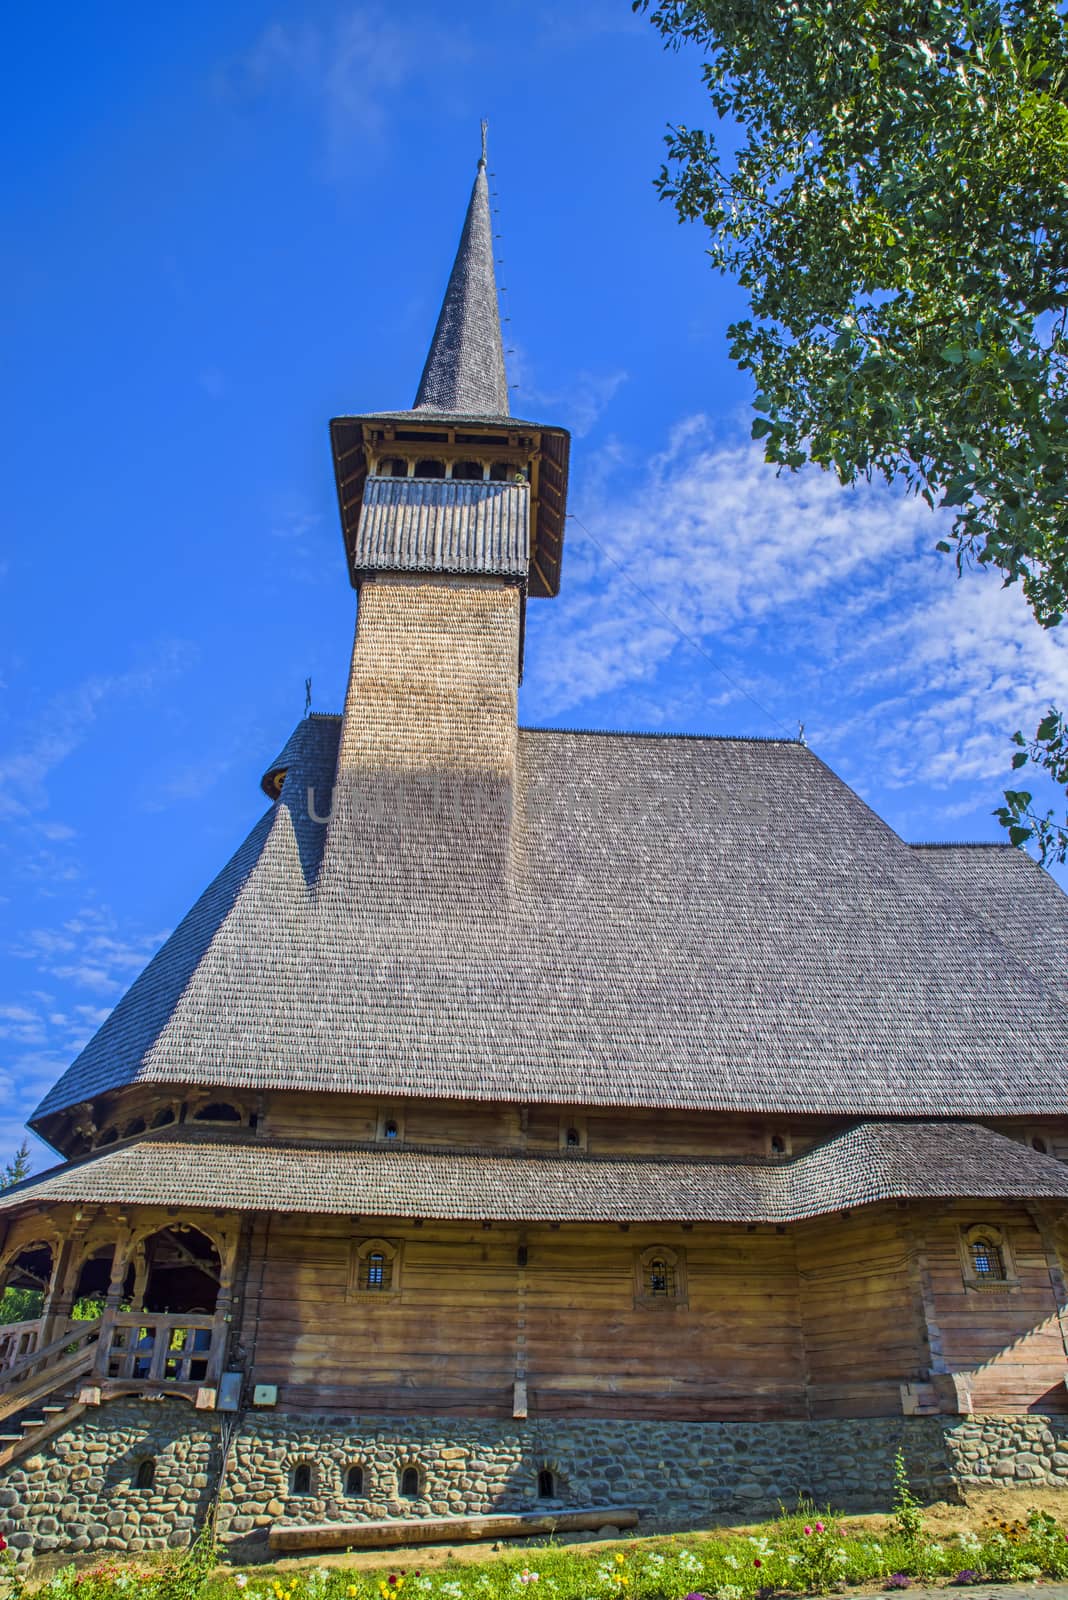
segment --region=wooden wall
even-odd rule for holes
[[[255,1382],[277,1384],[283,1410],[511,1416],[515,1381],[525,1382],[530,1416],[575,1415],[694,1420],[899,1415],[902,1383],[922,1389],[922,1408],[953,1409],[957,1393],[977,1411],[1068,1411],[1068,1301],[1061,1262],[1068,1257],[1068,1224],[1054,1206],[950,1202],[877,1206],[792,1227],[580,1225],[513,1227],[261,1214],[246,1219],[236,1256],[237,1220],[188,1211],[186,1221],[231,1239],[227,1259],[235,1259],[234,1358]],[[64,1248],[66,1293],[84,1251],[110,1240],[128,1241],[181,1214],[127,1209],[58,1207],[12,1219],[3,1256],[40,1237]],[[990,1223],[1004,1232],[1013,1282],[1002,1289],[969,1287],[960,1255],[961,1230]],[[678,1252],[686,1274],[685,1304],[643,1303],[637,1292],[636,1257],[652,1244]],[[398,1293],[360,1293],[352,1284],[354,1250],[372,1236],[392,1241],[400,1248]]]
[[[958,1202],[950,1212],[929,1218],[925,1230],[925,1250],[935,1329],[935,1343],[940,1346],[942,1370],[967,1374],[975,1411],[1068,1411],[1068,1395],[1064,1382],[1068,1366],[1054,1283],[1059,1270],[1051,1238],[1052,1263],[1035,1219],[1021,1206]],[[986,1221],[1003,1230],[1020,1287],[969,1289],[964,1286],[959,1245],[960,1229]]]
[[[901,1413],[901,1383],[917,1379],[927,1366],[922,1313],[911,1272],[906,1215],[895,1208],[877,1208],[814,1220],[796,1229],[801,1311],[808,1372],[810,1409],[814,1417],[892,1415]]]
[[[375,1098],[278,1091],[266,1097],[259,1128],[274,1139],[309,1139],[336,1142],[375,1140],[380,1121],[391,1114],[399,1121],[407,1144],[557,1151],[562,1127],[577,1124],[590,1154],[606,1156],[663,1155],[681,1157],[720,1156],[728,1158],[764,1157],[772,1131],[784,1134],[794,1155],[836,1131],[840,1124],[819,1118],[779,1118],[638,1109],[595,1109],[444,1101],[380,1101]]]
[[[775,1230],[669,1229],[563,1226],[558,1229],[373,1224],[277,1217],[256,1226],[239,1337],[257,1382],[278,1384],[280,1405],[318,1409],[412,1411],[510,1416],[516,1376],[526,1381],[530,1414],[575,1414],[643,1417],[776,1417],[805,1415],[804,1373],[793,1242]],[[654,1242],[685,1253],[688,1305],[635,1305],[635,1254]],[[401,1244],[401,1288],[398,1294],[354,1293],[348,1288],[352,1242],[376,1234]],[[519,1244],[527,1246],[527,1265],[517,1266]]]

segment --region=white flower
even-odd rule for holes
[[[724,1556],[724,1564],[734,1569],[738,1569],[739,1563],[738,1558],[729,1553]]]
[[[243,1573],[237,1573],[234,1578],[235,1585],[240,1589],[246,1588],[249,1580],[247,1574]]]

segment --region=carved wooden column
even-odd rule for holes
[[[235,1278],[240,1230],[239,1219],[233,1219],[216,1235],[220,1246],[220,1277],[215,1309],[211,1348],[206,1379],[209,1384],[217,1384],[224,1366],[233,1314]]]
[[[107,1378],[116,1315],[120,1312],[124,1285],[132,1247],[132,1229],[125,1218],[121,1217],[117,1219],[115,1246],[112,1261],[110,1278],[101,1321],[96,1363],[94,1370],[97,1378]]]
[[[50,1285],[43,1301],[39,1345],[43,1348],[65,1331],[70,1319],[83,1258],[85,1238],[89,1227],[89,1220],[77,1215],[58,1248]]]

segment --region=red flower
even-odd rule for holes
[[[7,1547],[8,1549],[6,1538],[5,1540],[1,1534],[0,1536],[0,1552],[6,1551]]]
[[[753,1563],[755,1568],[762,1568],[762,1560],[759,1558],[755,1558]]]

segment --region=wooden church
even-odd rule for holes
[[[348,575],[359,599],[344,711],[305,717],[264,770],[265,813],[31,1119],[62,1163],[0,1195],[0,1283],[24,1291],[31,1315],[0,1327],[0,1527],[21,1550],[174,1542],[217,1494],[232,1538],[292,1522],[363,1521],[604,1502],[663,1519],[782,1493],[878,1494],[902,1439],[924,1484],[989,1474],[1060,1482],[1068,1431],[1068,1102],[1068,900],[1028,857],[997,845],[908,845],[801,742],[526,729],[516,724],[526,631],[561,586],[570,440],[563,428],[510,416],[483,158],[413,409],[335,418],[331,436]],[[850,1439],[854,1478],[833,1476]]]

